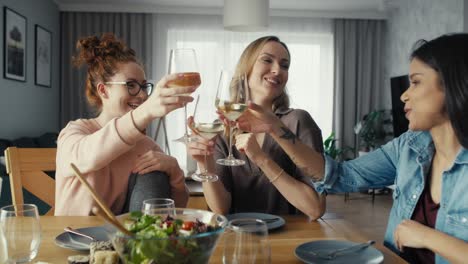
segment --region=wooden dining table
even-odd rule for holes
[[[294,251],[297,246],[307,242],[321,240],[345,240],[357,242],[365,242],[373,237],[367,237],[354,226],[344,219],[339,218],[321,219],[317,221],[309,222],[305,216],[289,216],[282,216],[286,221],[285,225],[277,230],[270,232],[269,237],[271,248],[271,255],[272,263],[303,263],[295,256]],[[76,228],[99,226],[104,224],[102,220],[94,216],[41,216],[40,219],[42,230],[42,238],[38,256],[35,258],[34,263],[39,261],[50,263],[67,263],[67,256],[83,254],[83,252],[78,252],[60,247],[55,244],[55,237],[62,233],[64,227],[69,226]],[[381,251],[384,256],[384,263],[406,263],[404,260],[381,244],[375,244],[374,247]],[[210,260],[210,263],[222,263],[222,242],[219,242]]]

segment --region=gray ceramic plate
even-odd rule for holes
[[[281,217],[276,215],[261,213],[234,213],[236,214],[231,214],[226,216],[226,217],[229,221],[234,219],[251,218],[263,220],[266,222],[268,230],[271,230],[279,228],[285,225],[285,220]]]
[[[316,264],[320,263],[333,264],[343,263],[350,264],[377,264],[383,262],[384,258],[381,252],[375,248],[371,246],[354,252],[350,252],[343,255],[338,256],[331,260],[322,259],[315,256],[307,253],[309,251],[326,253],[331,251],[358,244],[354,242],[349,241],[335,240],[319,240],[305,243],[300,245],[295,249],[295,256],[305,263]]]
[[[55,244],[61,247],[78,251],[89,251],[89,245],[92,241],[90,239],[77,235],[68,232],[64,232],[60,234],[55,238]],[[93,237],[99,241],[106,241],[110,239],[110,235],[114,232],[110,227],[104,226],[96,226],[98,227],[77,228],[78,231],[85,234]]]

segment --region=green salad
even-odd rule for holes
[[[175,219],[169,215],[165,217],[157,216],[145,215],[140,212],[132,212],[124,223],[125,227],[135,235],[132,237],[118,235],[113,239],[114,246],[125,259],[126,263],[137,264],[141,263],[145,264],[154,263],[207,263],[220,232],[214,232],[222,228],[208,225],[196,219],[196,221],[186,221],[179,219]]]

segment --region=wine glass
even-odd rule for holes
[[[223,264],[252,263],[271,263],[271,250],[268,238],[268,231],[266,223],[259,219],[247,219],[234,219],[229,222],[224,235],[223,260]]]
[[[156,209],[166,208],[171,209],[171,208],[175,208],[175,203],[173,199],[165,198],[152,198],[143,201],[142,210],[143,213],[151,216]]]
[[[168,73],[171,74],[177,73],[181,75],[177,79],[169,81],[166,85],[170,88],[182,87],[199,86],[201,83],[200,72],[199,74],[195,51],[194,49],[185,48],[181,49],[172,49],[170,53]],[[187,107],[185,104],[184,108],[185,120],[185,134],[180,138],[173,140],[177,142],[187,143],[192,141],[194,139],[188,134],[187,123]]]
[[[219,82],[215,103],[217,108],[224,116],[228,120],[229,126],[229,153],[226,158],[216,160],[217,164],[228,166],[240,166],[245,164],[245,161],[235,158],[232,154],[232,142],[234,129],[231,123],[237,120],[247,108],[247,102],[249,99],[249,88],[247,82],[246,74],[234,74],[232,71],[222,70]]]
[[[193,115],[194,121],[191,125],[191,129],[195,132],[194,133],[205,139],[210,140],[214,139],[218,134],[224,131],[224,126],[222,122],[218,117],[216,113],[216,109],[214,104],[212,103],[215,98],[215,92],[205,91],[204,95],[200,97],[200,108],[195,118]],[[207,156],[205,151],[204,158],[204,169],[196,172],[191,176],[193,180],[201,182],[212,182],[218,180],[218,176],[215,174],[208,171],[207,166]]]
[[[29,262],[37,256],[41,239],[41,230],[37,206],[33,204],[19,204],[15,205],[11,205],[0,208],[0,225],[2,229],[7,247],[7,263],[20,263]]]

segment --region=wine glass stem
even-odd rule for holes
[[[206,175],[208,174],[207,161],[207,155],[205,151],[204,156],[204,165],[205,163],[204,167],[205,166],[203,174]]]
[[[229,154],[227,158],[230,159],[232,159],[233,158],[232,153],[232,146],[233,134],[233,130],[232,125],[233,124],[229,123]]]
[[[188,126],[187,121],[188,117],[187,114],[188,116],[187,111],[187,106],[185,103],[184,107],[185,123],[185,135],[187,138],[188,134]]]

